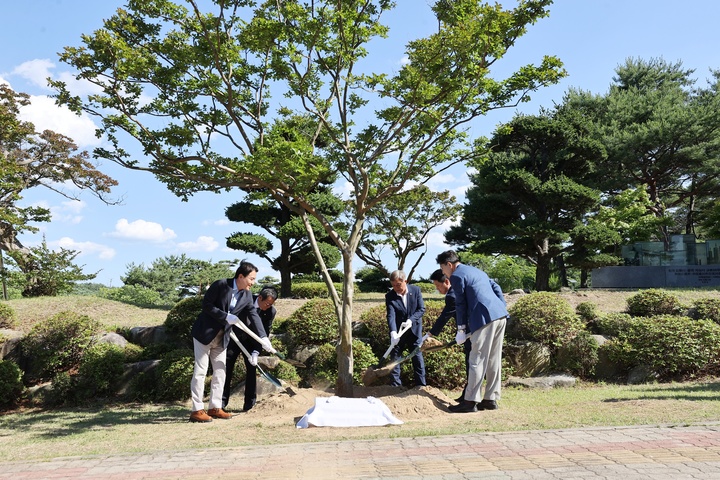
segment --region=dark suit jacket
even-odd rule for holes
[[[422,337],[422,318],[425,311],[425,307],[420,288],[415,285],[407,285],[407,309],[404,304],[401,297],[392,289],[385,295],[387,320],[390,331],[399,331],[400,324],[409,319],[412,321],[411,331],[417,338]]]
[[[212,283],[205,294],[202,304],[202,310],[192,327],[191,333],[193,337],[203,344],[208,345],[217,335],[219,331],[224,330],[229,331],[226,319],[232,295],[234,279],[220,279]],[[237,315],[243,321],[260,337],[267,336],[259,316],[254,306],[252,293],[248,290],[241,290],[238,301],[230,313]],[[225,347],[229,341],[229,337],[226,333],[224,341]]]
[[[233,326],[233,330],[243,345],[251,354],[253,350],[261,351],[261,344],[255,340],[237,326]],[[271,330],[272,324],[277,312],[276,307],[272,306],[268,309],[264,310],[257,308],[256,311],[258,314],[264,329],[268,335]],[[259,295],[253,295],[253,305],[257,298]]]
[[[451,318],[455,318],[456,314],[456,301],[454,289],[450,287],[445,296],[445,306],[429,331],[430,334],[437,337]]]
[[[483,271],[475,267],[459,264],[450,278],[451,285],[455,291],[456,299],[456,317],[458,326],[464,325],[468,326],[467,332],[470,333],[481,328],[494,320],[505,318],[508,314],[504,297],[500,286],[495,282]]]

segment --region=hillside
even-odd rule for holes
[[[85,315],[98,321],[110,329],[117,327],[130,328],[140,326],[150,326],[163,324],[167,315],[168,310],[142,308],[111,300],[90,296],[74,296],[47,297],[11,300],[7,302],[15,311],[19,320],[18,329],[27,332],[36,323],[67,309]],[[637,292],[633,290],[586,290],[575,292],[563,292],[557,294],[565,299],[574,307],[583,302],[591,302],[597,305],[600,312],[620,312],[626,310],[626,299]],[[354,303],[353,316],[356,321],[364,311],[375,306],[384,304],[384,295],[377,293],[356,295]],[[720,289],[699,289],[695,290],[671,290],[685,304],[690,305],[695,300],[701,298],[720,298]],[[303,299],[278,299],[275,305],[278,311],[277,319],[284,319],[288,317],[307,300]],[[509,306],[524,294],[506,294]],[[425,300],[442,300],[441,294],[424,294]]]

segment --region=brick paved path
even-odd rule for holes
[[[625,427],[460,435],[364,441],[346,441],[153,453],[142,455],[113,455],[61,458],[44,462],[0,462],[0,479],[114,479],[125,480],[170,478],[175,479],[411,479],[421,478],[450,480],[482,478],[505,479],[720,479],[720,425],[676,427]]]

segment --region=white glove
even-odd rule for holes
[[[249,363],[254,366],[257,366],[257,364],[259,353],[256,349],[255,351],[253,351],[250,358],[249,359]]]
[[[272,346],[269,338],[267,336],[261,338],[261,345],[263,349],[272,354],[274,354],[277,352]]]
[[[402,329],[408,329],[411,327],[412,323],[412,321],[411,320],[407,320],[401,324],[400,327]]]
[[[464,328],[459,328],[455,337],[456,343],[458,344],[462,344],[467,340],[468,336],[466,333]]]
[[[239,322],[239,318],[235,315],[231,313],[228,313],[226,317],[226,320],[228,324],[233,325]]]
[[[400,337],[396,331],[391,331],[390,334],[391,341],[391,345],[394,346],[398,344],[399,342]]]

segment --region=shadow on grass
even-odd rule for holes
[[[647,385],[642,386],[644,393],[640,393],[636,396],[618,397],[605,399],[604,402],[615,402],[645,400],[676,400],[699,401],[705,401],[720,400],[720,381],[716,382],[669,385]]]
[[[115,427],[121,425],[142,425],[184,423],[188,423],[188,410],[186,406],[179,405],[145,404],[112,404],[114,405],[83,408],[78,407],[53,410],[35,410],[10,414],[0,417],[0,426],[3,430],[33,432],[35,436],[46,438],[54,438],[79,434],[89,431]]]

